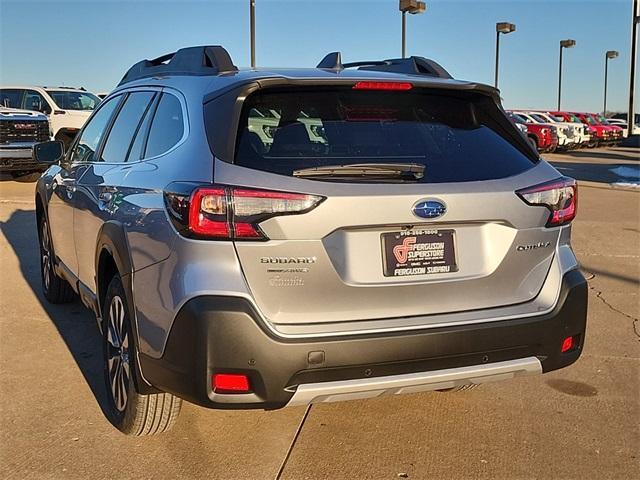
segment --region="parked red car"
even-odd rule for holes
[[[588,146],[592,148],[609,141],[609,131],[597,125],[591,124],[575,113],[560,111],[553,111],[548,113],[567,122],[581,122],[587,127],[591,140]]]
[[[592,128],[592,137],[596,139],[596,144],[598,145],[615,143],[623,139],[623,129],[605,124],[599,121],[594,114],[582,112],[552,112],[552,114],[560,116],[574,116],[579,119],[582,123]]]
[[[526,125],[527,135],[539,152],[553,152],[557,149],[558,145],[557,127],[547,124],[542,124],[529,122],[525,122],[511,111],[506,111],[507,115],[514,124],[522,124]]]
[[[614,141],[621,141],[624,137],[624,128],[621,127],[608,122],[608,120],[602,115],[593,113],[589,115],[601,125],[607,126],[613,129],[614,135]]]

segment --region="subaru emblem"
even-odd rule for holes
[[[446,206],[442,202],[435,200],[422,200],[413,205],[413,212],[416,216],[427,219],[438,218],[446,213]]]

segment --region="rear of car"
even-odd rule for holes
[[[52,166],[38,182],[36,199],[44,296],[55,304],[71,300],[73,291],[95,312],[102,330],[105,385],[111,422],[124,433],[139,435],[167,431],[176,420],[181,398],[211,408],[265,409],[424,391],[465,389],[481,383],[546,372],[572,364],[581,354],[585,335],[587,288],[570,245],[571,222],[577,213],[577,184],[541,159],[503,111],[495,88],[452,79],[437,63],[420,57],[342,64],[339,52],[330,53],[314,70],[237,70],[224,47],[191,47],[133,65],[83,128],[64,161]],[[53,163],[62,155],[60,142],[36,147],[36,158]],[[554,128],[537,124],[541,140],[557,146]]]
[[[220,408],[268,408],[426,390],[441,390],[560,368],[578,359],[582,346],[586,316],[586,286],[570,247],[570,223],[576,212],[576,184],[541,160],[500,109],[493,89],[472,84],[425,81],[414,76],[357,75],[328,79],[275,78],[205,95],[204,120],[209,145],[214,156],[213,184],[174,183],[165,190],[167,210],[180,237],[174,245],[177,259],[212,259],[224,252],[235,257],[224,261],[227,288],[214,291],[203,267],[192,266],[172,292],[178,311],[158,354],[141,355],[142,368],[152,385],[202,405]]]
[[[16,174],[26,173],[43,170],[43,166],[38,164],[33,158],[33,145],[49,140],[51,135],[48,121],[46,116],[36,112],[0,107],[0,172],[8,172]]]

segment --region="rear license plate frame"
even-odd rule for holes
[[[456,233],[454,229],[412,229],[408,230],[381,233],[382,261],[383,273],[385,277],[402,277],[454,273],[458,271],[458,266],[456,254]]]

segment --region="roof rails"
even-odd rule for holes
[[[317,66],[317,68],[327,69],[340,71],[344,69],[357,67],[360,70],[379,71],[417,75],[423,75],[446,79],[454,78],[440,65],[435,61],[422,57],[414,56],[407,58],[400,58],[377,61],[362,61],[342,64],[340,52],[331,52],[325,56]]]
[[[227,50],[221,46],[195,46],[181,49],[175,52],[167,54],[152,60],[143,60],[135,64],[129,69],[120,82],[119,86],[125,83],[139,79],[162,75],[214,75],[226,72],[234,72],[238,70],[234,64]]]

